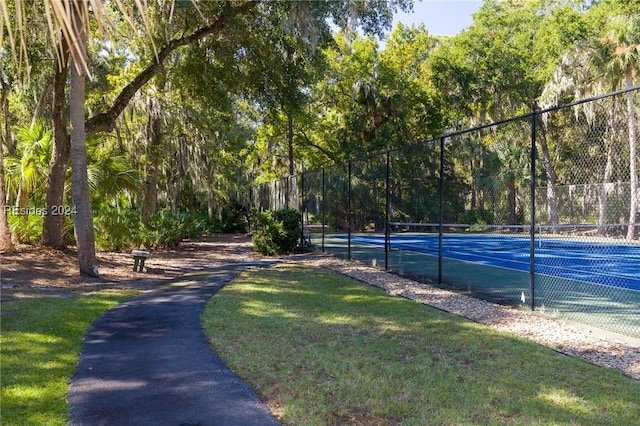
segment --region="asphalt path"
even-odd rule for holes
[[[209,346],[201,324],[200,316],[208,299],[241,271],[251,267],[265,266],[265,263],[238,263],[218,268],[196,276],[185,276],[160,289],[123,303],[105,313],[93,324],[86,336],[78,367],[71,380],[68,398],[71,419],[69,425],[119,425],[165,425],[170,426],[221,425],[264,426],[280,424],[260,401],[251,388],[227,367]]]

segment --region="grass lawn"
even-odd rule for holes
[[[134,292],[114,291],[101,291],[90,295],[67,298],[44,297],[3,302],[1,306],[2,314],[0,328],[0,365],[1,397],[0,412],[2,425],[65,425],[68,420],[68,414],[66,397],[70,378],[77,364],[85,332],[100,314],[122,301],[134,297]]]
[[[203,322],[213,347],[224,360],[258,392],[285,424],[300,425],[396,425],[520,424],[525,425],[637,425],[640,418],[640,383],[614,370],[594,366],[582,360],[565,356],[544,347],[405,299],[387,296],[383,291],[333,273],[308,267],[288,265],[273,269],[245,273],[211,299],[203,315]]]

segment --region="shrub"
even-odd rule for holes
[[[225,233],[229,233],[246,232],[248,225],[246,215],[246,208],[237,203],[232,203],[224,208],[222,211],[221,219],[221,231]]]
[[[23,215],[25,216],[9,214],[7,219],[9,224],[9,228],[12,235],[13,240],[22,244],[38,244],[41,238],[43,227],[43,215]]]
[[[142,242],[146,247],[153,248],[158,248],[162,247],[171,248],[177,248],[185,233],[184,228],[186,227],[185,220],[178,215],[164,210],[160,210],[153,214],[149,222],[143,225]]]
[[[112,251],[119,251],[138,246],[141,239],[140,234],[141,226],[138,211],[131,209],[122,209],[105,206],[96,211],[94,221],[96,245],[103,250]]]
[[[269,210],[260,212],[252,211],[253,221],[257,229],[252,238],[255,251],[265,255],[274,255],[290,253],[296,248],[301,234],[301,213],[293,209],[282,209],[273,211]]]
[[[161,247],[170,248],[176,248],[183,239],[192,239],[201,237],[210,227],[209,220],[205,217],[188,213],[174,213],[165,210],[161,210],[153,214],[149,222],[143,226],[143,231],[141,241],[145,246],[152,248],[157,248]]]
[[[494,215],[492,211],[477,209],[466,210],[460,217],[459,220],[460,223],[473,224],[480,224],[478,225],[490,224],[494,222]]]
[[[113,207],[103,207],[97,212],[94,222],[96,230],[96,244],[102,249],[112,251],[121,251],[125,249],[135,248],[141,245],[150,248],[176,248],[183,239],[201,237],[206,229],[205,220],[197,216],[186,213],[174,213],[164,210],[160,210],[153,215],[148,223],[142,223],[137,209],[121,209]]]

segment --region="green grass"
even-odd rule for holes
[[[92,323],[100,314],[124,300],[132,297],[135,293],[120,291],[104,291],[85,296],[69,298],[46,297],[26,300],[16,300],[2,303],[1,333],[0,342],[1,418],[2,425],[65,425],[68,420],[68,414],[66,397],[70,378],[77,364],[82,345],[82,338]]]
[[[535,425],[636,425],[640,416],[640,381],[631,379],[614,370],[597,367],[578,359],[562,355],[547,348],[402,298],[390,297],[380,290],[329,272],[301,266],[287,266],[271,270],[246,273],[218,293],[209,303],[203,315],[203,323],[214,348],[233,370],[247,380],[284,424],[303,425],[353,424],[358,425],[396,424],[411,425],[510,424]]]

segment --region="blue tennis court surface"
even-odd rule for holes
[[[640,246],[583,241],[575,241],[564,239],[543,238],[536,241],[535,256],[535,272],[539,274],[601,285],[640,291]],[[443,239],[443,258],[526,272],[530,269],[530,241],[528,237],[503,235],[470,235],[444,234]],[[438,256],[439,243],[437,234],[392,234],[390,241],[390,250],[408,250],[430,256]],[[352,243],[384,247],[385,241],[384,236],[368,235],[351,235]]]

